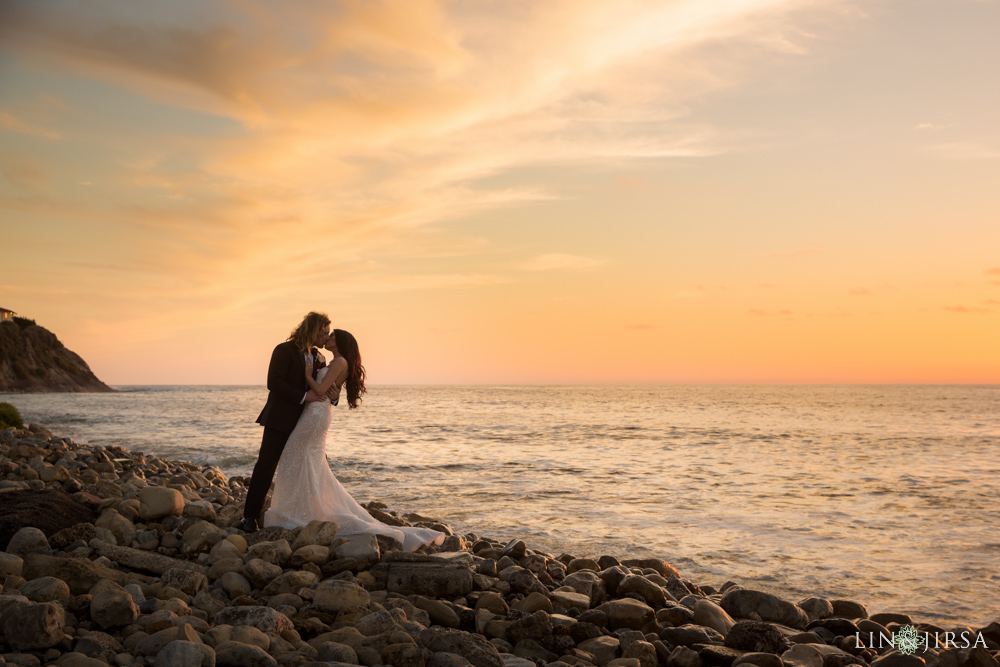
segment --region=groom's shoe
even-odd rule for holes
[[[236,524],[236,528],[248,534],[249,534],[259,531],[259,524],[256,518],[244,517],[241,521]]]

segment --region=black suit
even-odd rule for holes
[[[268,400],[256,421],[265,427],[257,463],[253,471],[245,505],[244,517],[256,519],[261,515],[264,502],[284,447],[304,408],[304,396],[310,388],[305,377],[305,357],[291,341],[277,345],[272,354],[267,374]]]

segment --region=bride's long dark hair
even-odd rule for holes
[[[354,336],[345,330],[335,329],[333,332],[337,350],[348,362],[348,373],[345,383],[349,407],[352,409],[357,408],[362,396],[366,391],[365,382],[366,372],[363,366],[358,344]]]

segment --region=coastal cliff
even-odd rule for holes
[[[27,319],[17,317],[0,322],[0,392],[110,392],[114,391],[96,377],[87,364],[80,356],[66,348],[53,333]]]

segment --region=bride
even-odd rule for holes
[[[331,422],[331,402],[327,400],[307,403],[283,451],[278,465],[270,508],[265,514],[264,525],[291,529],[316,520],[337,522],[339,528],[338,537],[370,533],[386,535],[399,540],[408,552],[427,544],[441,544],[445,536],[441,532],[426,528],[390,526],[375,519],[352,497],[333,475],[326,456],[326,438]],[[313,390],[323,395],[332,387],[345,387],[350,409],[357,408],[365,391],[365,373],[356,339],[347,331],[335,329],[327,339],[324,347],[334,354],[329,365],[317,371],[316,380],[312,378],[313,364],[308,362],[305,371],[307,380]]]

